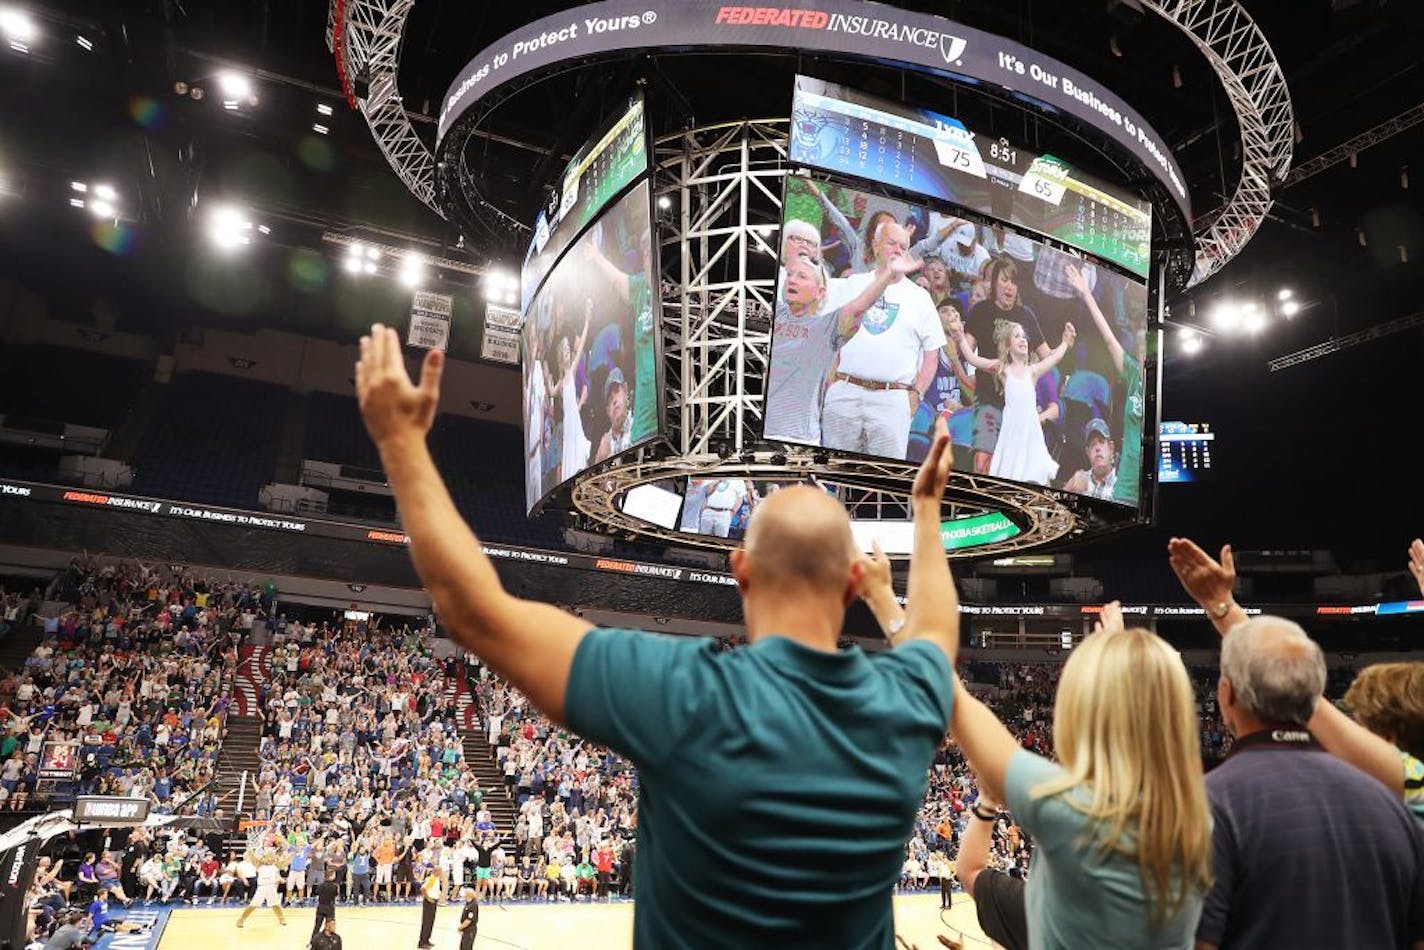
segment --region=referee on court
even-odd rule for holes
[[[471,887],[464,887],[462,895],[465,901],[461,911],[458,927],[460,935],[460,950],[472,950],[476,937],[479,914],[479,909],[475,889]]]
[[[637,631],[598,629],[571,613],[509,593],[455,506],[430,455],[427,438],[437,412],[444,353],[428,351],[418,386],[411,381],[396,331],[378,324],[362,342],[355,378],[361,410],[395,495],[415,566],[455,641],[480,656],[552,720],[629,758],[640,769],[634,947],[893,949],[895,945],[892,895],[930,770],[952,712],[952,667],[960,639],[958,605],[940,533],[940,513],[952,457],[942,420],[911,491],[916,545],[909,577],[908,615],[889,631],[895,649],[870,654],[838,646],[847,607],[859,596],[868,565],[855,546],[846,509],[818,486],[794,486],[777,491],[758,506],[730,566],[743,603],[749,646],[723,653],[710,638],[663,636]]]
[[[419,950],[426,950],[433,947],[431,940],[433,932],[436,914],[443,892],[443,887],[438,869],[432,866],[427,872],[420,890],[422,901],[422,922],[418,945]]]

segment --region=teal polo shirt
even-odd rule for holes
[[[790,947],[893,948],[892,895],[935,751],[947,731],[952,702],[951,669],[941,648],[924,640],[871,656],[855,648],[827,654],[775,635],[731,652],[719,652],[712,640],[596,629],[585,636],[575,656],[565,700],[566,721],[575,731],[628,757],[639,768],[639,817],[635,893],[635,947]]]

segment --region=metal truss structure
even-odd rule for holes
[[[1260,226],[1273,203],[1272,185],[1285,177],[1293,155],[1293,108],[1283,72],[1263,34],[1237,0],[1143,0],[1143,4],[1180,29],[1206,58],[1222,84],[1236,114],[1242,140],[1242,164],[1240,180],[1225,205],[1201,217],[1195,222],[1196,265],[1187,286],[1200,284],[1221,269],[1243,249]]]
[[[670,227],[660,227],[663,295],[664,352],[675,448],[682,455],[704,455],[721,449],[737,452],[750,448],[762,425],[764,384],[769,356],[778,255],[775,234],[780,228],[782,183],[788,147],[788,119],[742,121],[687,131],[659,140],[654,147],[655,189],[660,204],[669,199],[676,212]]]
[[[338,74],[349,103],[362,112],[383,155],[407,189],[441,218],[446,217],[436,200],[434,157],[425,142],[418,136],[406,112],[398,88],[399,55],[406,20],[415,0],[330,0],[327,42],[337,61]],[[358,99],[355,94],[357,76],[370,87],[368,95]]]
[[[1414,328],[1424,323],[1424,311],[1401,317],[1345,336],[1323,342],[1269,361],[1269,371],[1275,372],[1375,340],[1387,335]]]
[[[1238,0],[1143,0],[1143,4],[1182,30],[1206,58],[1221,81],[1236,114],[1242,137],[1242,168],[1237,187],[1224,206],[1201,216],[1195,226],[1195,266],[1187,286],[1195,286],[1212,276],[1244,248],[1264,220],[1273,203],[1272,186],[1285,177],[1293,155],[1293,109],[1282,71],[1267,41]],[[444,219],[445,214],[436,201],[435,160],[428,146],[416,133],[404,109],[397,87],[399,52],[406,19],[414,0],[330,0],[327,36],[348,101],[365,115],[376,143],[400,179],[414,195]],[[357,76],[369,83],[369,95],[358,101],[354,93]]]
[[[1293,169],[1284,181],[1284,186],[1288,188],[1300,183],[1310,177],[1354,156],[1372,146],[1380,143],[1424,121],[1424,103],[1420,103],[1359,135],[1305,162]]]
[[[802,454],[788,457],[778,452],[762,451],[728,459],[711,456],[687,456],[657,459],[633,450],[631,459],[618,460],[580,477],[570,492],[573,508],[598,525],[598,530],[612,536],[723,550],[734,548],[741,542],[665,529],[624,513],[619,504],[629,490],[639,485],[688,477],[728,477],[785,482],[804,481],[813,475],[824,484],[835,486],[862,504],[875,503],[889,515],[908,510],[908,495],[917,469],[911,463]],[[1091,519],[1069,507],[1056,492],[955,471],[951,477],[940,517],[953,520],[999,511],[1019,525],[1020,533],[1011,538],[947,553],[950,557],[974,559],[1037,548],[1081,534],[1091,526]]]

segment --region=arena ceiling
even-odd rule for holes
[[[93,321],[96,299],[123,325],[174,338],[196,325],[279,326],[348,339],[363,322],[407,307],[406,291],[393,281],[349,280],[323,233],[341,233],[479,265],[510,250],[469,241],[405,192],[374,145],[362,118],[344,105],[326,40],[327,0],[4,0],[0,5],[31,12],[40,30],[27,52],[0,48],[0,272],[38,290],[73,320]],[[1399,549],[1424,526],[1412,475],[1399,460],[1418,422],[1411,406],[1424,335],[1417,326],[1273,373],[1267,361],[1325,341],[1346,339],[1418,312],[1424,281],[1424,219],[1407,163],[1424,152],[1422,123],[1280,191],[1273,214],[1241,257],[1190,296],[1172,301],[1172,321],[1210,327],[1209,314],[1222,299],[1269,299],[1288,286],[1305,309],[1256,337],[1210,339],[1202,353],[1185,357],[1167,340],[1163,418],[1212,422],[1220,435],[1221,483],[1209,489],[1164,488],[1162,526],[1201,526],[1260,545],[1354,544]],[[1179,33],[1131,0],[942,0],[901,4],[1012,37],[1081,69],[1119,92],[1165,136],[1187,176],[1199,214],[1216,205],[1237,170],[1231,110],[1207,65]],[[1417,106],[1424,97],[1424,5],[1396,0],[1245,0],[1285,70],[1299,124],[1297,167]],[[614,65],[544,83],[490,119],[485,160],[506,210],[528,217],[539,201],[543,173],[561,163],[637,77],[646,78],[653,112],[670,122],[787,111],[787,64],[772,56],[666,62],[653,69]],[[568,4],[415,0],[405,35],[399,86],[418,132],[434,138],[433,116],[450,81],[475,52],[513,27]],[[237,200],[271,231],[239,258],[217,256],[204,238],[204,202]],[[109,234],[70,206],[73,182],[112,182],[127,225]],[[225,110],[217,75],[228,67],[250,75],[257,102]],[[867,67],[866,88],[914,96],[918,81]],[[1004,109],[994,120],[1033,133],[1024,116]],[[511,373],[491,369],[492,385],[518,392]]]

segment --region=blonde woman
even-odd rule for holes
[[[1056,698],[1054,738],[1061,765],[1022,749],[993,713],[966,691],[957,689],[951,729],[990,799],[1008,804],[1015,821],[1033,836],[1036,846],[1026,892],[1028,930],[1031,948],[1086,947],[1190,948],[1211,875],[1211,823],[1199,756],[1196,709],[1190,680],[1177,652],[1159,637],[1143,629],[1122,629],[1115,606],[1104,613],[1111,619],[1073,652],[1061,675]]]

